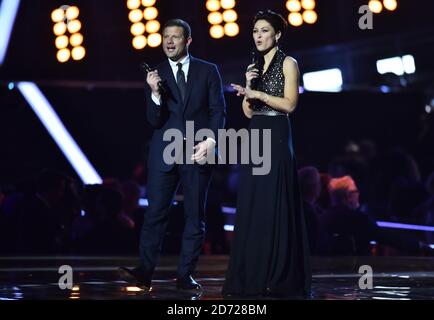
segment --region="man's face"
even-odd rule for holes
[[[163,50],[167,57],[173,61],[178,61],[186,55],[188,51],[188,47],[191,42],[191,38],[185,39],[184,35],[184,31],[182,27],[175,26],[171,26],[165,28],[163,32]]]
[[[349,207],[352,209],[357,209],[360,207],[359,198],[360,194],[356,186],[352,187],[348,190],[348,192],[347,199]]]

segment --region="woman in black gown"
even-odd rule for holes
[[[243,105],[244,114],[251,119],[249,129],[271,129],[271,171],[266,175],[253,175],[251,163],[242,167],[238,197],[234,240],[232,246],[229,265],[223,289],[223,296],[259,296],[306,297],[310,295],[311,277],[308,242],[301,198],[299,191],[291,129],[290,116],[298,103],[299,73],[297,62],[283,53],[278,47],[278,43],[284,34],[287,24],[281,16],[271,11],[257,13],[254,19],[253,38],[262,63],[253,64],[248,67],[246,75],[246,86],[232,85],[239,96],[244,96]],[[259,146],[262,153],[262,141]]]

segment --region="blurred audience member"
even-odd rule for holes
[[[318,216],[322,214],[322,209],[317,205],[317,201],[321,193],[321,180],[319,171],[314,167],[303,167],[298,172],[301,195],[302,195],[304,213],[306,221],[306,227],[308,232],[309,244],[311,254],[315,254],[317,251],[319,230],[318,229]]]

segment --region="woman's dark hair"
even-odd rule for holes
[[[191,28],[189,24],[185,21],[181,19],[172,19],[168,21],[167,21],[163,27],[163,31],[168,27],[174,27],[174,26],[183,28],[184,32],[184,36],[186,40],[187,39],[191,37]]]
[[[281,38],[285,35],[288,25],[285,19],[279,14],[271,10],[268,10],[264,11],[259,11],[255,16],[253,22],[253,24],[257,24],[255,23],[260,20],[264,20],[268,22],[274,29],[276,33],[281,32],[282,37]]]

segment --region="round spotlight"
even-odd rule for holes
[[[65,35],[63,35],[56,38],[55,43],[57,49],[62,49],[67,48],[68,44],[69,44],[69,40],[67,36]]]
[[[156,0],[142,0],[142,5],[145,7],[149,7],[153,6],[156,2]]]
[[[70,44],[74,47],[80,46],[83,42],[83,35],[79,33],[72,34],[69,40]]]
[[[370,0],[369,4],[368,5],[371,12],[379,14],[377,13],[380,13],[382,11],[383,7],[382,3],[378,0]]]
[[[81,60],[85,57],[86,53],[85,48],[81,46],[79,46],[72,49],[72,58],[77,61],[80,60]]]
[[[226,22],[235,22],[238,18],[238,16],[235,10],[230,9],[223,12],[223,20]]]
[[[153,33],[148,36],[148,45],[151,47],[157,47],[161,45],[162,41],[162,36],[158,33]]]
[[[146,20],[154,20],[158,15],[158,10],[154,7],[149,7],[145,9],[143,15]]]
[[[219,39],[223,37],[225,33],[223,26],[219,25],[213,25],[210,29],[210,33],[211,37],[215,39]]]
[[[293,12],[289,14],[288,19],[289,23],[294,26],[297,27],[302,25],[303,23],[303,19],[302,14]]]
[[[301,4],[299,0],[288,0],[286,3],[286,8],[291,12],[297,12],[301,11]]]
[[[58,22],[60,23],[56,23],[53,28],[53,31],[56,36],[58,36],[62,35],[66,32],[67,28],[66,24],[63,22]]]
[[[52,12],[51,17],[52,21],[56,23],[63,21],[65,18],[65,11],[63,9],[57,8],[59,9],[56,9]]]
[[[208,18],[208,22],[213,25],[221,24],[223,21],[223,16],[220,12],[216,11],[214,12],[209,13]]]
[[[312,10],[308,10],[304,11],[302,16],[304,21],[309,24],[313,24],[317,22],[318,17],[316,12]]]
[[[145,36],[141,35],[142,36],[138,36],[134,37],[133,42],[132,41],[134,49],[140,50],[144,48],[147,44],[147,40]]]
[[[135,23],[141,21],[143,18],[143,13],[142,11],[138,9],[133,9],[135,10],[130,11],[129,16],[129,20],[133,23]]]
[[[221,7],[224,9],[231,9],[235,7],[236,3],[236,1],[234,0],[222,0],[220,1],[221,3]]]
[[[395,0],[384,0],[383,3],[384,6],[387,10],[392,11],[396,10],[398,5],[397,1]]]
[[[79,15],[79,8],[75,6],[70,6],[66,11],[66,17],[68,20],[72,20],[76,19]]]
[[[140,7],[141,1],[139,0],[128,0],[127,3],[127,5],[128,9],[132,10],[137,9]]]
[[[133,24],[130,29],[131,33],[135,36],[143,35],[145,32],[146,31],[145,26],[142,22],[138,22],[138,23]]]
[[[146,27],[145,28],[148,32],[149,33],[155,33],[159,31],[160,29],[160,23],[156,20],[151,20],[146,23]]]
[[[81,27],[81,22],[78,20],[71,20],[73,21],[69,21],[67,25],[68,30],[71,34],[80,31]]]
[[[212,11],[217,11],[219,10],[221,6],[220,5],[220,1],[218,0],[208,0],[206,3],[206,7],[209,11],[214,12]]]
[[[224,30],[225,34],[230,37],[234,37],[239,34],[239,27],[237,23],[231,22],[226,24],[225,23]]]
[[[62,63],[63,63],[67,62],[70,58],[71,54],[70,50],[65,48],[66,49],[62,49],[57,52],[57,60]]]
[[[316,4],[315,0],[302,0],[301,3],[301,7],[302,5],[303,9],[308,10],[313,10],[315,8]]]

